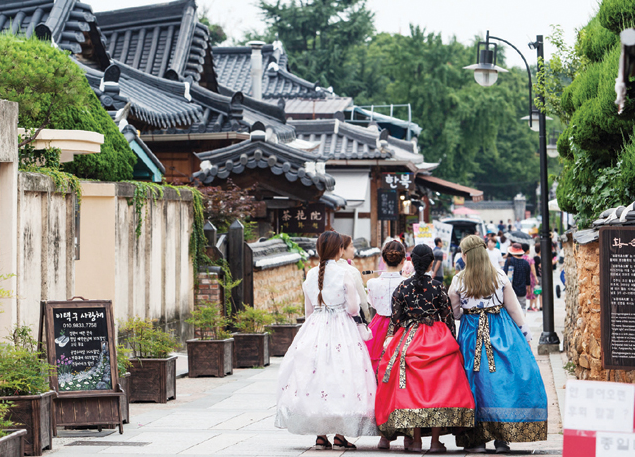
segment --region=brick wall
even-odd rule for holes
[[[261,270],[255,270],[253,279],[254,291],[254,307],[257,309],[271,309],[274,303],[281,304],[285,303],[290,304],[304,305],[304,297],[302,289],[302,284],[304,280],[304,272],[294,263],[289,265]]]
[[[601,352],[600,298],[599,265],[599,245],[597,241],[583,245],[570,245],[565,247],[565,269],[567,300],[566,298],[565,348],[569,357],[576,365],[575,373],[578,379],[635,383],[635,370],[630,371],[620,370],[606,370],[602,369]]]
[[[219,303],[222,299],[220,286],[218,281],[218,277],[216,273],[199,272],[198,277],[198,285],[195,290],[195,307],[206,301]]]

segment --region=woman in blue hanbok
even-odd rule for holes
[[[498,453],[509,451],[509,442],[525,442],[547,440],[547,398],[540,372],[530,347],[531,333],[523,317],[523,313],[507,276],[493,267],[487,254],[485,242],[478,236],[472,235],[465,238],[460,245],[466,268],[455,276],[448,292],[451,301],[455,318],[461,320],[458,341],[464,360],[464,365],[476,405],[476,427],[463,432],[456,436],[457,445],[465,447],[469,453],[486,453],[485,444],[492,439]]]

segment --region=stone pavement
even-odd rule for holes
[[[292,435],[273,426],[276,397],[276,377],[282,358],[273,358],[270,366],[263,369],[237,369],[232,376],[221,378],[177,379],[177,399],[166,404],[131,404],[131,423],[126,425],[123,436],[111,431],[60,432],[60,436],[54,440],[54,450],[44,454],[53,457],[75,457],[89,455],[120,457],[145,455],[158,457],[179,456],[310,456],[331,457],[343,455],[343,451],[319,451],[312,449],[316,437]],[[549,435],[547,441],[535,443],[512,443],[512,455],[561,455],[563,439],[558,398],[563,391],[567,376],[562,367],[564,363],[560,354],[536,357],[547,389],[549,404]],[[385,456],[393,452],[403,453],[402,438],[398,440],[391,451],[376,450],[377,436],[349,440],[358,445],[358,450],[346,453],[368,456]],[[534,337],[534,350],[542,328],[541,313],[529,313],[528,318]],[[445,436],[440,439],[447,445],[449,455],[466,456],[464,452],[456,447],[452,436]],[[556,323],[561,327],[564,320],[564,301],[559,299],[556,304]],[[424,453],[429,444],[429,438],[424,440]],[[180,369],[186,359],[181,355]],[[489,449],[494,449],[490,442]]]

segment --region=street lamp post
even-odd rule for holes
[[[523,54],[513,45],[504,39],[491,36],[487,30],[486,42],[479,42],[477,49],[477,64],[466,67],[464,69],[474,70],[476,82],[484,86],[491,86],[496,80],[498,71],[507,71],[497,67],[495,54],[496,43],[490,44],[495,47],[495,51],[489,51],[490,39],[499,41],[508,45],[520,55],[526,67],[529,79],[529,116],[522,119],[528,119],[530,128],[535,129],[532,118],[537,114],[538,118],[541,190],[540,194],[542,219],[542,228],[540,233],[541,243],[542,288],[543,300],[543,331],[539,339],[538,354],[545,354],[559,351],[559,337],[555,331],[554,318],[553,272],[551,240],[549,229],[549,215],[548,200],[549,196],[546,135],[546,122],[547,118],[544,112],[533,108],[532,95],[531,71]],[[537,35],[536,41],[529,44],[530,49],[536,49],[538,62],[544,62],[543,35]],[[540,99],[544,107],[544,98],[540,95]],[[480,46],[484,44],[484,51]],[[494,53],[493,59],[491,53]]]

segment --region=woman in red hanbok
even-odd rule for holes
[[[474,427],[475,402],[463,366],[463,360],[455,336],[454,318],[449,300],[443,285],[425,274],[430,270],[434,257],[431,248],[425,245],[417,245],[412,252],[412,260],[416,275],[403,281],[394,292],[391,322],[386,341],[387,348],[380,362],[378,372],[378,384],[375,407],[377,424],[383,436],[390,441],[398,435],[406,435],[404,446],[406,450],[421,451],[421,428],[431,429],[432,439],[430,453],[445,453],[445,447],[439,440],[441,428],[454,427]]]

